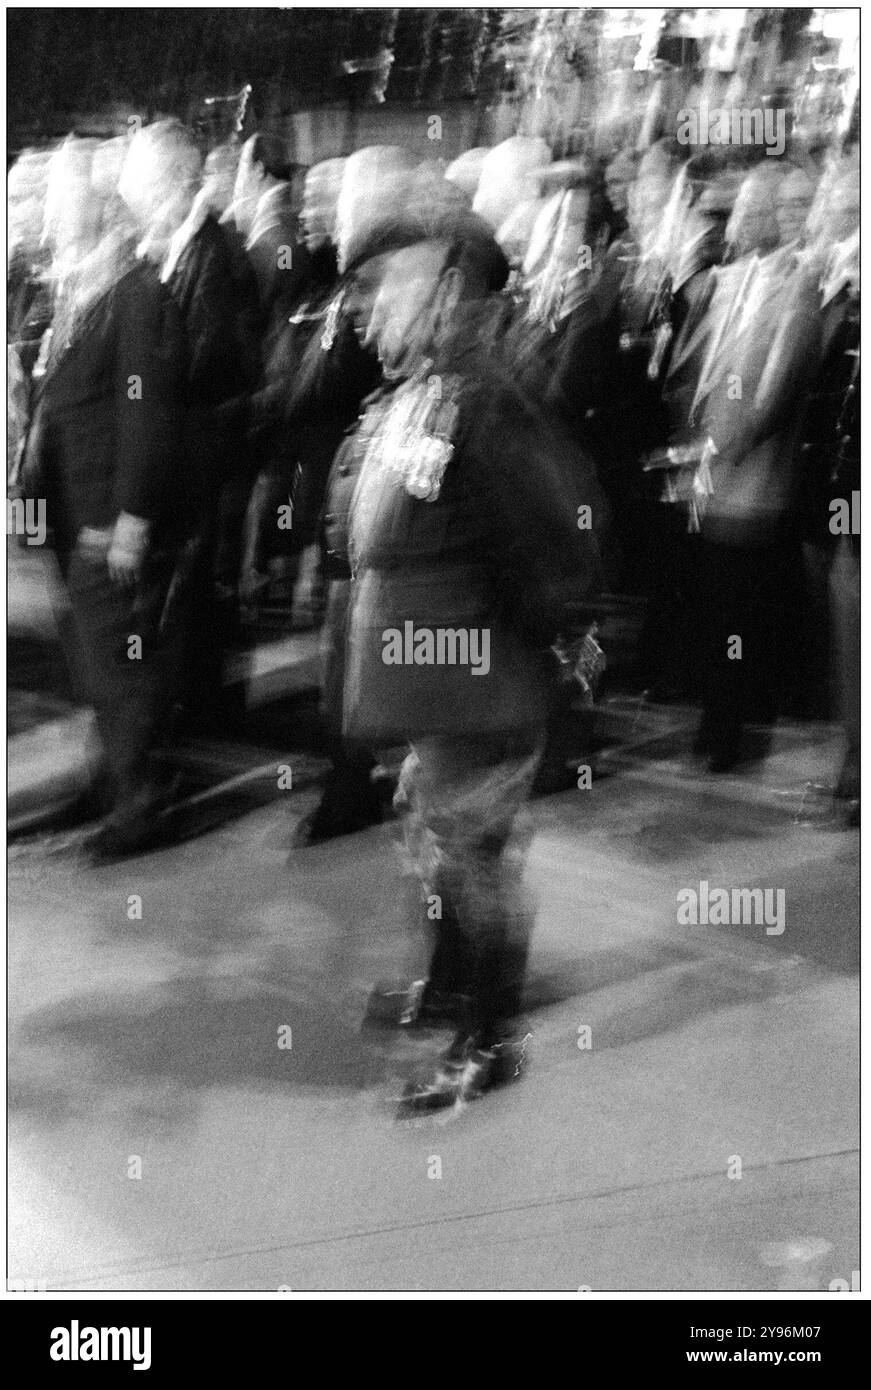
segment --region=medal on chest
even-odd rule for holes
[[[411,496],[427,502],[434,502],[440,494],[445,472],[454,452],[453,437],[457,422],[460,379],[456,377],[430,376],[428,380],[414,380],[399,391],[369,442],[364,465],[364,473],[393,474]]]

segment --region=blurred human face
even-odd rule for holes
[[[238,167],[238,155],[235,149],[224,146],[211,151],[205,160],[203,186],[206,191],[209,208],[222,215],[232,201]]]
[[[606,191],[610,203],[615,212],[625,215],[628,207],[628,192],[632,179],[632,170],[631,163],[622,155],[612,160],[607,166],[605,174]]]
[[[348,307],[363,345],[375,350],[388,377],[400,376],[411,370],[431,344],[433,332],[433,309],[447,248],[437,243],[421,243],[374,259],[364,264],[356,276]]]
[[[96,238],[99,227],[101,206],[92,186],[89,165],[61,161],[50,171],[45,210],[43,239],[56,257],[60,258],[74,251],[83,252]]]
[[[740,256],[776,242],[779,230],[774,213],[774,189],[748,176],[742,184],[726,227],[725,238]]]
[[[352,322],[356,336],[362,344],[366,341],[375,301],[378,294],[387,259],[384,255],[368,259],[354,274],[345,296],[344,307]]]
[[[157,178],[143,190],[142,209],[145,228],[157,239],[171,237],[187,216],[195,191],[195,186],[191,184],[180,184],[170,175]]]
[[[651,236],[658,226],[670,196],[671,186],[667,179],[653,175],[645,175],[638,178],[630,185],[627,195],[627,208],[631,231],[640,242]]]
[[[797,171],[785,177],[778,192],[776,208],[776,216],[782,244],[786,244],[797,239],[804,230],[813,199],[813,187],[807,176]]]
[[[858,228],[860,211],[858,169],[845,164],[840,171],[835,171],[828,177],[824,177],[817,189],[813,204],[807,220],[807,236],[810,241],[827,250],[831,245],[845,240]]]
[[[148,128],[135,136],[129,147],[119,183],[119,191],[141,230],[147,232],[155,247],[168,240],[182,223],[190,210],[201,177],[201,161],[195,149],[181,145],[171,136],[151,135]]]

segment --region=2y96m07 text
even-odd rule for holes
[[[690,1337],[721,1341],[735,1337],[743,1341],[754,1337],[767,1338],[815,1338],[819,1336],[821,1326],[775,1326],[754,1328],[747,1326],[741,1326],[734,1328],[708,1328],[690,1327]]]

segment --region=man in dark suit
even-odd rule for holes
[[[245,248],[256,275],[264,325],[269,330],[278,314],[291,310],[307,283],[309,256],[300,238],[291,177],[293,172],[282,138],[266,132],[259,132],[248,140],[242,148],[234,193],[234,217],[238,228],[246,237]]]
[[[120,187],[144,234],[142,246],[180,312],[186,339],[183,411],[184,476],[188,483],[189,545],[173,590],[175,618],[186,635],[181,699],[188,714],[221,716],[222,648],[230,639],[241,550],[241,523],[252,478],[242,423],[219,412],[226,401],[243,397],[255,384],[258,365],[243,330],[245,288],[236,275],[226,235],[209,211],[208,196],[197,193],[202,161],[192,133],[176,121],[163,121],[142,129],[131,143]],[[216,579],[227,601],[218,604]]]
[[[113,858],[140,848],[152,841],[161,794],[152,758],[173,689],[171,644],[162,617],[185,520],[178,476],[179,392],[183,355],[179,315],[151,267],[134,257],[132,240],[120,226],[99,238],[99,211],[90,175],[92,152],[73,143],[58,153],[55,175],[62,192],[63,214],[52,233],[55,264],[63,269],[51,327],[35,372],[37,400],[21,477],[26,495],[44,497],[76,624],[88,691],[95,709],[113,786],[112,810],[91,847],[96,858]]]

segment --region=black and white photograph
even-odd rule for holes
[[[675,1361],[826,1361],[811,1327],[750,1334],[748,1310],[799,1297],[803,1324],[860,1292],[860,8],[7,7],[7,1296],[65,1295],[35,1363],[116,1360],[161,1369],[150,1327],[100,1327],[99,1295],[300,1298],[560,1299],[708,1297],[750,1299],[688,1325]]]

